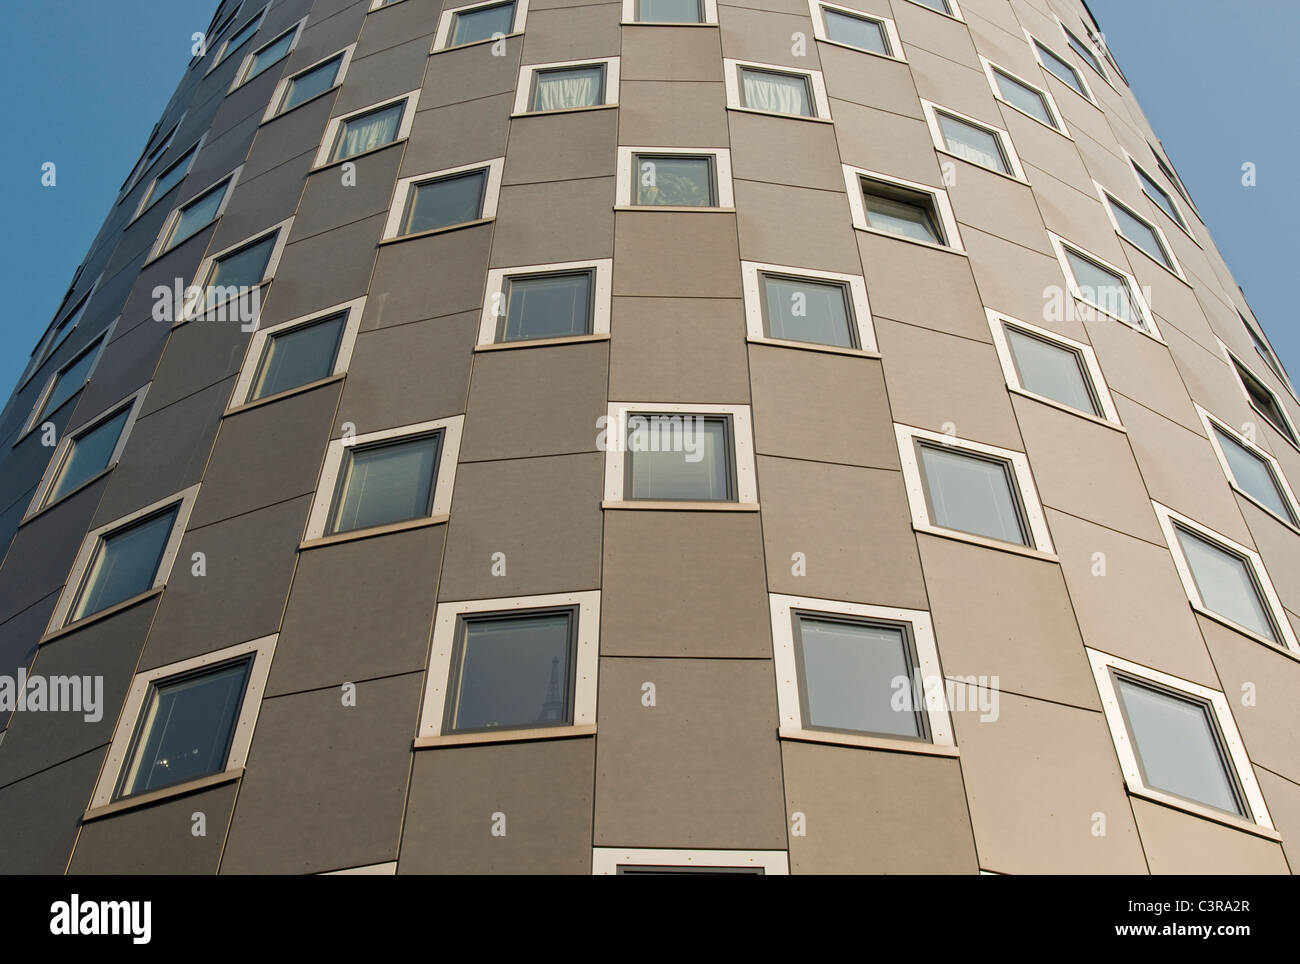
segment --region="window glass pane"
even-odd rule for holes
[[[228,44],[223,52],[223,59],[227,57],[249,40],[256,32],[260,24],[261,17],[259,15],[230,37]]]
[[[1128,209],[1112,200],[1110,206],[1124,237],[1140,248],[1154,259],[1172,270],[1173,266],[1152,227],[1131,213]]]
[[[998,71],[993,71],[1002,98],[1015,107],[1053,128],[1058,127],[1049,109],[1045,98],[1041,93]]]
[[[877,21],[822,8],[827,34],[830,40],[884,55],[891,55],[883,26]]]
[[[872,193],[867,186],[864,190],[864,203],[868,223],[873,229],[939,245],[944,243],[928,205],[908,202]]]
[[[729,426],[727,420],[697,416],[629,416],[627,439],[630,499],[655,500],[729,501],[733,498],[730,490],[729,443]]]
[[[377,526],[426,516],[430,511],[440,439],[440,434],[384,445],[344,452],[343,471],[330,532],[340,532]]]
[[[328,90],[334,85],[341,63],[341,58],[335,58],[292,79],[290,83],[280,110],[284,112]]]
[[[539,111],[568,109],[599,105],[604,102],[604,73],[602,65],[572,69],[537,71],[532,110]]]
[[[512,32],[515,9],[514,2],[454,14],[455,23],[450,44],[455,45],[466,44],[490,39],[496,34],[506,35]]]
[[[911,694],[915,672],[904,632],[900,628],[798,616],[799,656],[805,727],[919,738],[926,736],[920,717],[923,707],[910,700],[903,709],[895,709],[894,696],[901,689]]]
[[[84,352],[65,369],[57,375],[54,385],[33,424],[38,424],[46,415],[55,411],[83,387],[98,355],[97,342]]]
[[[455,684],[448,731],[455,732],[568,724],[572,722],[574,657],[569,613],[556,613],[537,616],[465,620],[455,667]]]
[[[1185,227],[1185,223],[1176,209],[1169,194],[1140,168],[1134,166],[1146,194],[1173,220],[1181,226]]]
[[[269,337],[249,398],[253,400],[271,395],[324,378],[332,373],[347,314],[341,313],[330,318],[298,327]]]
[[[922,472],[932,512],[933,524],[990,538],[1024,545],[1028,544],[1011,478],[1010,468],[1006,463],[924,444],[919,446]]]
[[[1145,328],[1145,323],[1137,317],[1132,307],[1129,285],[1125,279],[1092,261],[1066,248],[1066,256],[1083,300],[1095,305],[1123,321]]]
[[[590,294],[592,276],[590,272],[513,278],[508,280],[506,313],[502,341],[511,341],[585,334],[591,332],[591,315]]]
[[[174,681],[164,681],[151,687],[117,797],[131,796],[224,771],[241,705],[250,663],[245,661]]]
[[[479,219],[482,213],[482,201],[487,178],[486,169],[412,185],[403,232],[408,234],[461,224]]]
[[[237,297],[245,289],[257,286],[263,281],[276,240],[274,233],[216,261],[209,275],[206,297],[206,305],[211,306],[230,297]]]
[[[102,538],[95,552],[68,622],[88,616],[148,590],[152,587],[177,514],[177,506],[164,512],[109,534]]]
[[[1183,698],[1121,678],[1116,680],[1135,749],[1147,786],[1233,813],[1243,813],[1235,791],[1235,785],[1226,768],[1216,725],[1211,718],[1209,707],[1200,701]]]
[[[747,68],[740,68],[743,105],[748,108],[784,114],[803,116],[815,116],[812,108],[808,77],[801,75],[784,74]]]
[[[951,10],[946,0],[915,0],[920,4],[942,13],[951,14]]]
[[[1263,385],[1254,375],[1233,360],[1241,382],[1253,404],[1273,427],[1292,442],[1296,440],[1280,408],[1279,404],[1270,389]]]
[[[174,247],[209,225],[216,217],[230,183],[226,181],[182,208],[173,228],[172,234],[164,250]]]
[[[775,338],[855,348],[846,286],[842,284],[764,275],[766,315],[769,336]]]
[[[1075,409],[1096,415],[1100,414],[1089,387],[1089,380],[1084,370],[1082,359],[1077,351],[1057,345],[1008,326],[1006,333],[1022,386],[1025,390],[1054,400]]]
[[[246,80],[252,79],[285,57],[289,51],[295,35],[294,31],[290,31],[273,41],[264,48],[254,54],[252,60]]]
[[[1180,527],[1175,531],[1204,605],[1210,610],[1266,638],[1276,641],[1276,635],[1247,561],[1241,557]]]
[[[337,142],[331,160],[338,161],[371,150],[392,142],[396,139],[406,102],[401,101],[368,114],[346,120],[341,124]]]
[[[45,498],[45,503],[49,504],[107,467],[118,442],[130,412],[129,407],[73,439],[56,476]]]
[[[1283,518],[1295,522],[1294,516],[1269,463],[1225,433],[1215,428],[1217,439],[1237,485],[1248,494]]]
[[[1105,77],[1105,73],[1097,57],[1086,44],[1067,30],[1066,32],[1067,40],[1072,49],[1081,57],[1100,75]]]
[[[712,186],[712,159],[708,157],[697,157],[666,155],[640,155],[635,158],[638,188],[637,205],[693,206],[713,206],[715,202]]]
[[[936,113],[947,150],[955,155],[972,163],[1004,173],[1010,174],[1010,170],[1002,152],[998,135],[992,132],[959,120],[941,112]]]
[[[191,149],[176,162],[159,175],[149,193],[148,205],[151,205],[173,189],[186,176],[195,152]]]
[[[1044,66],[1059,79],[1082,95],[1087,96],[1086,90],[1078,73],[1074,67],[1047,48],[1036,42],[1037,49]]]
[[[639,0],[639,21],[650,23],[701,23],[702,19],[699,0]]]

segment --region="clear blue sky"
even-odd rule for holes
[[[190,58],[191,33],[206,29],[217,0],[65,0],[31,4],[6,0],[0,35],[0,68],[4,80],[3,129],[9,133],[0,162],[0,189],[7,221],[2,262],[9,310],[0,337],[0,393],[7,394],[50,317]],[[1300,193],[1293,172],[1300,145],[1294,112],[1300,89],[1295,43],[1300,34],[1300,3],[1295,0],[1089,0],[1108,41],[1249,300],[1291,372],[1300,379],[1300,325],[1288,297],[1297,243],[1286,229],[1300,221]],[[1252,189],[1241,186],[1241,164],[1255,162],[1258,184]],[[41,164],[57,163],[57,187],[41,187]]]

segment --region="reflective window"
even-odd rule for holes
[[[440,178],[411,185],[402,233],[411,234],[465,223],[481,218],[488,173],[485,169]]]
[[[765,318],[768,336],[772,338],[845,347],[857,347],[847,285],[839,283],[763,274]]]
[[[345,449],[335,501],[327,533],[336,533],[373,527],[428,516],[431,510],[441,438],[440,433]]]
[[[343,312],[334,316],[268,335],[265,348],[249,396],[250,401],[282,392],[329,376],[332,372],[348,314]]]
[[[50,504],[105,469],[109,465],[130,414],[130,405],[78,434],[70,441],[67,450],[44,498],[44,504]]]
[[[279,109],[282,113],[332,88],[336,80],[343,59],[341,55],[325,63],[301,73],[290,80]]]
[[[946,243],[935,216],[933,197],[917,192],[908,191],[878,182],[863,180],[862,186],[866,219],[872,229],[916,240],[939,244]]]
[[[893,56],[883,24],[872,19],[823,8],[822,12],[828,38],[833,41],[872,52],[888,56]]]
[[[1042,63],[1045,67],[1059,79],[1084,97],[1088,97],[1088,92],[1076,68],[1043,45],[1035,40],[1035,45]]]
[[[591,293],[593,276],[591,271],[511,277],[506,280],[505,315],[499,325],[497,341],[514,341],[586,334],[592,331]]]
[[[974,125],[938,111],[936,115],[947,151],[969,162],[1006,174],[1012,174],[998,134],[990,130]]]
[[[1229,465],[1234,480],[1238,487],[1282,518],[1297,524],[1297,520],[1270,463],[1255,452],[1240,443],[1234,438],[1216,427],[1215,432],[1219,447]]]
[[[638,21],[648,23],[703,23],[703,18],[700,0],[638,0]]]
[[[713,171],[713,159],[708,156],[664,155],[637,155],[635,159],[637,183],[637,204],[651,206],[716,206]]]
[[[1049,126],[1060,129],[1043,93],[1013,78],[999,70],[993,68],[993,73],[1001,97],[1011,105]]]
[[[664,501],[734,501],[736,497],[733,477],[729,418],[694,415],[669,415],[635,414],[628,417],[626,452],[627,491],[629,499]]]
[[[97,359],[102,337],[84,350],[69,364],[57,373],[54,383],[32,422],[33,425],[39,425],[41,420],[58,409],[84,386]]]
[[[1015,544],[1029,545],[1011,466],[1003,460],[980,456],[958,449],[919,444],[921,469],[932,524]]]
[[[1123,236],[1170,270],[1174,270],[1174,265],[1155,230],[1149,223],[1135,215],[1132,211],[1112,198],[1106,197]]]
[[[165,252],[186,240],[213,222],[221,209],[222,204],[229,186],[228,179],[185,205],[180,210],[174,220],[170,236],[161,249]]]
[[[1072,408],[1098,416],[1102,414],[1094,397],[1083,358],[1078,351],[1033,335],[1008,325],[1005,331],[1022,388]]]
[[[1145,320],[1138,314],[1133,305],[1131,291],[1127,280],[1092,260],[1066,247],[1065,254],[1082,299],[1119,319],[1146,330]]]
[[[81,586],[71,608],[69,623],[108,608],[152,588],[177,516],[178,507],[174,505],[166,510],[118,529],[101,537],[95,549]]]
[[[1248,560],[1218,544],[1178,526],[1175,530],[1181,550],[1191,572],[1201,599],[1207,609],[1270,640],[1277,641],[1277,634]]]
[[[297,32],[295,28],[277,38],[253,54],[245,81],[250,80],[278,62],[288,54]]]
[[[1242,384],[1252,404],[1277,431],[1293,443],[1297,441],[1288,421],[1274,393],[1255,376],[1233,358],[1233,363]]]
[[[512,32],[515,13],[515,2],[508,2],[454,13],[454,24],[450,44],[454,46],[491,39],[495,34],[506,35]]]
[[[277,234],[273,233],[242,248],[216,259],[209,273],[206,292],[206,305],[210,307],[229,298],[239,296],[248,289],[260,285],[264,279],[276,242]]]

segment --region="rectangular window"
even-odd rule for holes
[[[999,134],[989,128],[962,120],[946,112],[936,110],[934,114],[940,135],[939,142],[941,149],[971,163],[1008,175],[1013,173]]]
[[[232,298],[239,297],[249,289],[260,285],[265,278],[278,240],[278,231],[261,238],[232,252],[215,257],[205,283],[205,309]]]
[[[1050,94],[993,64],[985,58],[981,58],[995,97],[1007,105],[1064,134],[1064,126]]]
[[[126,429],[134,414],[135,406],[128,404],[71,436],[61,456],[57,457],[56,467],[40,505],[44,506],[54,503],[106,469],[115,461]]]
[[[1068,43],[1072,50],[1082,58],[1097,74],[1105,79],[1107,75],[1098,58],[1088,45],[1069,30],[1062,25]]]
[[[634,159],[637,182],[636,204],[646,206],[718,206],[714,185],[713,159],[711,155],[692,156],[677,154],[654,155],[650,154],[636,154]]]
[[[1230,356],[1235,370],[1245,393],[1252,406],[1261,414],[1272,427],[1293,444],[1297,444],[1297,436],[1278,398],[1271,389],[1233,356]]]
[[[156,177],[144,191],[136,215],[137,217],[165,196],[181,182],[188,173],[199,150],[197,143],[183,154]]]
[[[636,0],[636,21],[642,23],[705,23],[702,0]]]
[[[1150,257],[1175,274],[1181,273],[1171,254],[1161,231],[1110,195],[1098,184],[1097,189],[1111,216],[1112,222],[1118,234],[1139,248]]]
[[[508,2],[453,12],[453,22],[451,46],[467,44],[492,39],[499,34],[503,36],[512,32],[515,13],[515,2]]]
[[[610,280],[612,260],[605,259],[588,262],[572,262],[494,269],[489,274],[478,339],[478,346],[608,335],[611,295]]]
[[[1160,171],[1183,200],[1191,207],[1195,207],[1181,179],[1163,157],[1161,152],[1148,142],[1149,147]]]
[[[819,345],[856,351],[873,352],[877,350],[863,277],[752,262],[741,262],[748,337],[751,341],[774,341],[783,344]]]
[[[1210,416],[1202,409],[1198,409],[1230,483],[1241,492],[1278,517],[1294,526],[1300,526],[1300,510],[1276,460]]]
[[[1082,358],[1079,352],[1013,327],[1007,327],[1007,339],[1020,381],[1025,390],[1051,399],[1072,408],[1100,416],[1101,412],[1093,396]]]
[[[291,78],[279,106],[279,114],[287,111],[329,90],[335,86],[344,55],[340,55]]]
[[[91,376],[100,356],[105,340],[105,336],[100,336],[55,373],[41,403],[37,407],[28,427],[36,427],[49,415],[54,413],[82,389]]]
[[[586,109],[603,106],[615,106],[618,100],[619,58],[526,65],[521,66],[514,107],[514,114],[536,113]]]
[[[585,592],[439,603],[435,616],[431,656],[416,746],[551,738],[594,733],[600,592]]]
[[[209,73],[249,42],[259,29],[266,11],[265,7],[230,37],[219,50],[217,56],[208,71]]]
[[[152,588],[176,521],[178,508],[174,505],[154,515],[102,536],[91,559],[86,575],[73,601],[68,622],[74,622],[146,591]]]
[[[212,224],[223,212],[235,179],[232,175],[184,204],[172,213],[163,231],[162,240],[158,250],[159,254],[170,250]]]
[[[1188,231],[1187,224],[1169,193],[1161,186],[1131,158],[1130,160],[1139,183],[1144,191],[1151,200],[1183,230]]]
[[[1043,67],[1072,89],[1087,99],[1092,100],[1091,93],[1082,76],[1074,66],[1035,39],[1031,38],[1037,56]]]
[[[841,9],[829,7],[823,4],[820,8],[820,14],[825,30],[825,39],[837,43],[889,57],[897,56],[885,23],[878,19]]]
[[[328,124],[313,166],[318,168],[385,147],[409,136],[420,92],[416,90],[382,103],[363,108],[330,120]]]
[[[449,734],[573,725],[578,613],[572,608],[515,613],[481,614],[460,617],[448,688],[448,697],[442,733]]]
[[[390,240],[474,223],[495,218],[500,189],[503,158],[486,162],[404,178],[398,181],[383,239]]]
[[[742,105],[748,108],[767,112],[811,117],[815,115],[812,104],[812,94],[808,77],[801,74],[792,74],[741,67],[740,71],[742,96]]]
[[[913,0],[913,2],[930,9],[951,16],[955,16],[955,11],[951,0]]]
[[[277,394],[322,379],[333,373],[336,359],[349,314],[345,311],[322,319],[268,335],[263,354],[254,378],[249,400],[255,400]]]
[[[1152,502],[1189,600],[1195,609],[1255,638],[1299,654],[1300,647],[1258,553],[1158,503]]]
[[[1289,384],[1289,378],[1275,353],[1263,337],[1239,310],[1238,315],[1257,353],[1266,363],[1275,375],[1285,383]]]
[[[304,20],[249,55],[235,79],[234,86],[250,81],[288,56],[296,45]]]
[[[1073,297],[1108,315],[1158,339],[1159,333],[1150,314],[1135,277],[1053,234],[1049,234]]]

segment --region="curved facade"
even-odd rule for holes
[[[1081,0],[625,0],[521,0],[440,7],[436,0],[225,0],[2,416],[0,610],[0,867],[11,872],[646,872],[724,868],[773,873],[1285,873],[1300,856],[1300,751],[1292,729],[1300,696],[1300,458],[1297,397]]]

